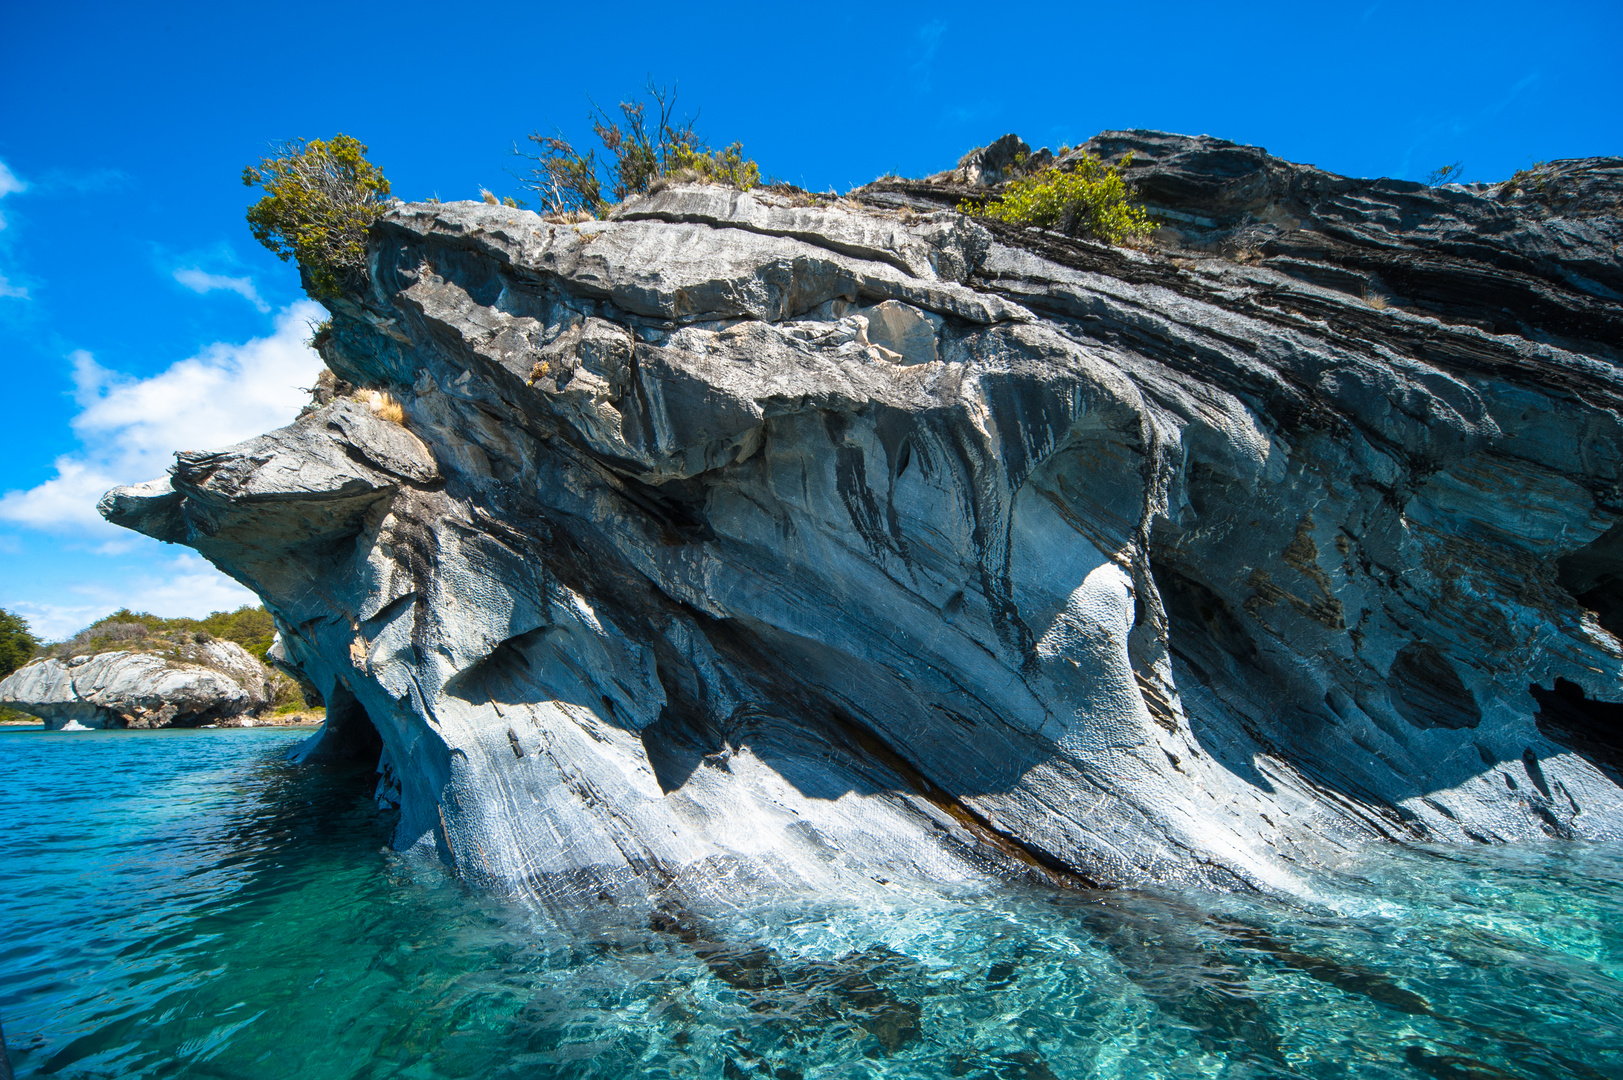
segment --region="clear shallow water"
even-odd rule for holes
[[[651,929],[645,914],[601,915],[588,932],[563,933],[533,912],[470,894],[433,865],[384,851],[391,822],[372,807],[370,774],[296,770],[279,759],[299,733],[251,728],[236,731],[60,734],[0,730],[0,1011],[17,1076],[254,1078],[399,1077],[963,1077],[1011,1080],[1082,1077],[1623,1077],[1623,849],[1579,845],[1378,851],[1323,882],[1326,909],[1190,894],[906,896],[881,909],[771,904],[705,920],[677,911]]]

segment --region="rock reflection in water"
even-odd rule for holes
[[[689,946],[717,978],[746,994],[750,1010],[761,1015],[768,1026],[792,1042],[802,1029],[837,1024],[854,1025],[870,1033],[885,1052],[894,1052],[919,1038],[921,1009],[918,1003],[896,997],[887,984],[916,976],[916,965],[905,956],[877,943],[830,961],[786,962],[773,950],[759,945],[730,945],[707,934],[699,918],[670,904],[655,911],[649,923],[654,930],[672,935]]]

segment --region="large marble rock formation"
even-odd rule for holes
[[[397,845],[431,845],[471,880],[561,898],[643,891],[721,896],[747,885],[880,889],[889,881],[1191,882],[1221,887],[1306,889],[1301,869],[1375,837],[1457,841],[1617,835],[1623,826],[1617,759],[1623,598],[1620,160],[1564,162],[1491,190],[1345,179],[1225,142],[1132,132],[1101,135],[1094,150],[1133,153],[1132,177],[1165,228],[1151,251],[967,219],[950,208],[1011,171],[1004,153],[925,181],[886,181],[837,200],[788,191],[673,185],[581,225],[480,203],[398,205],[371,230],[369,287],[338,299],[319,348],[340,379],[396,397],[338,397],[283,429],[224,451],[180,454],[170,477],[106,496],[108,519],[197,550],[262,597],[281,629],[280,659],[326,697],[330,720],[309,756],[380,755],[381,795],[400,805]]]
[[[235,642],[214,639],[187,643],[162,652],[121,650],[33,661],[0,681],[0,703],[41,718],[48,729],[192,727],[216,723],[237,724],[263,710],[272,701],[268,669]]]

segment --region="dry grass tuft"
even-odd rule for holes
[[[1363,298],[1365,303],[1370,307],[1376,310],[1386,310],[1389,306],[1389,301],[1387,297],[1378,293],[1365,293]]]
[[[367,389],[359,392],[357,398],[369,407],[372,412],[381,418],[390,422],[403,425],[405,420],[403,408],[398,400],[392,395],[384,391]]]

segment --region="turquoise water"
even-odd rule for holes
[[[1008,1080],[1083,1077],[1405,1077],[1462,1078],[1623,1077],[1623,849],[1593,846],[1382,850],[1322,882],[1325,904],[1312,910],[1257,899],[1181,894],[902,896],[883,910],[773,901],[706,922],[680,912],[652,928],[645,912],[565,934],[534,911],[471,894],[430,862],[386,851],[390,822],[371,803],[371,775],[292,768],[280,759],[300,732],[245,730],[63,734],[0,730],[0,1013],[18,1077],[401,1078],[482,1077],[963,1077]]]

